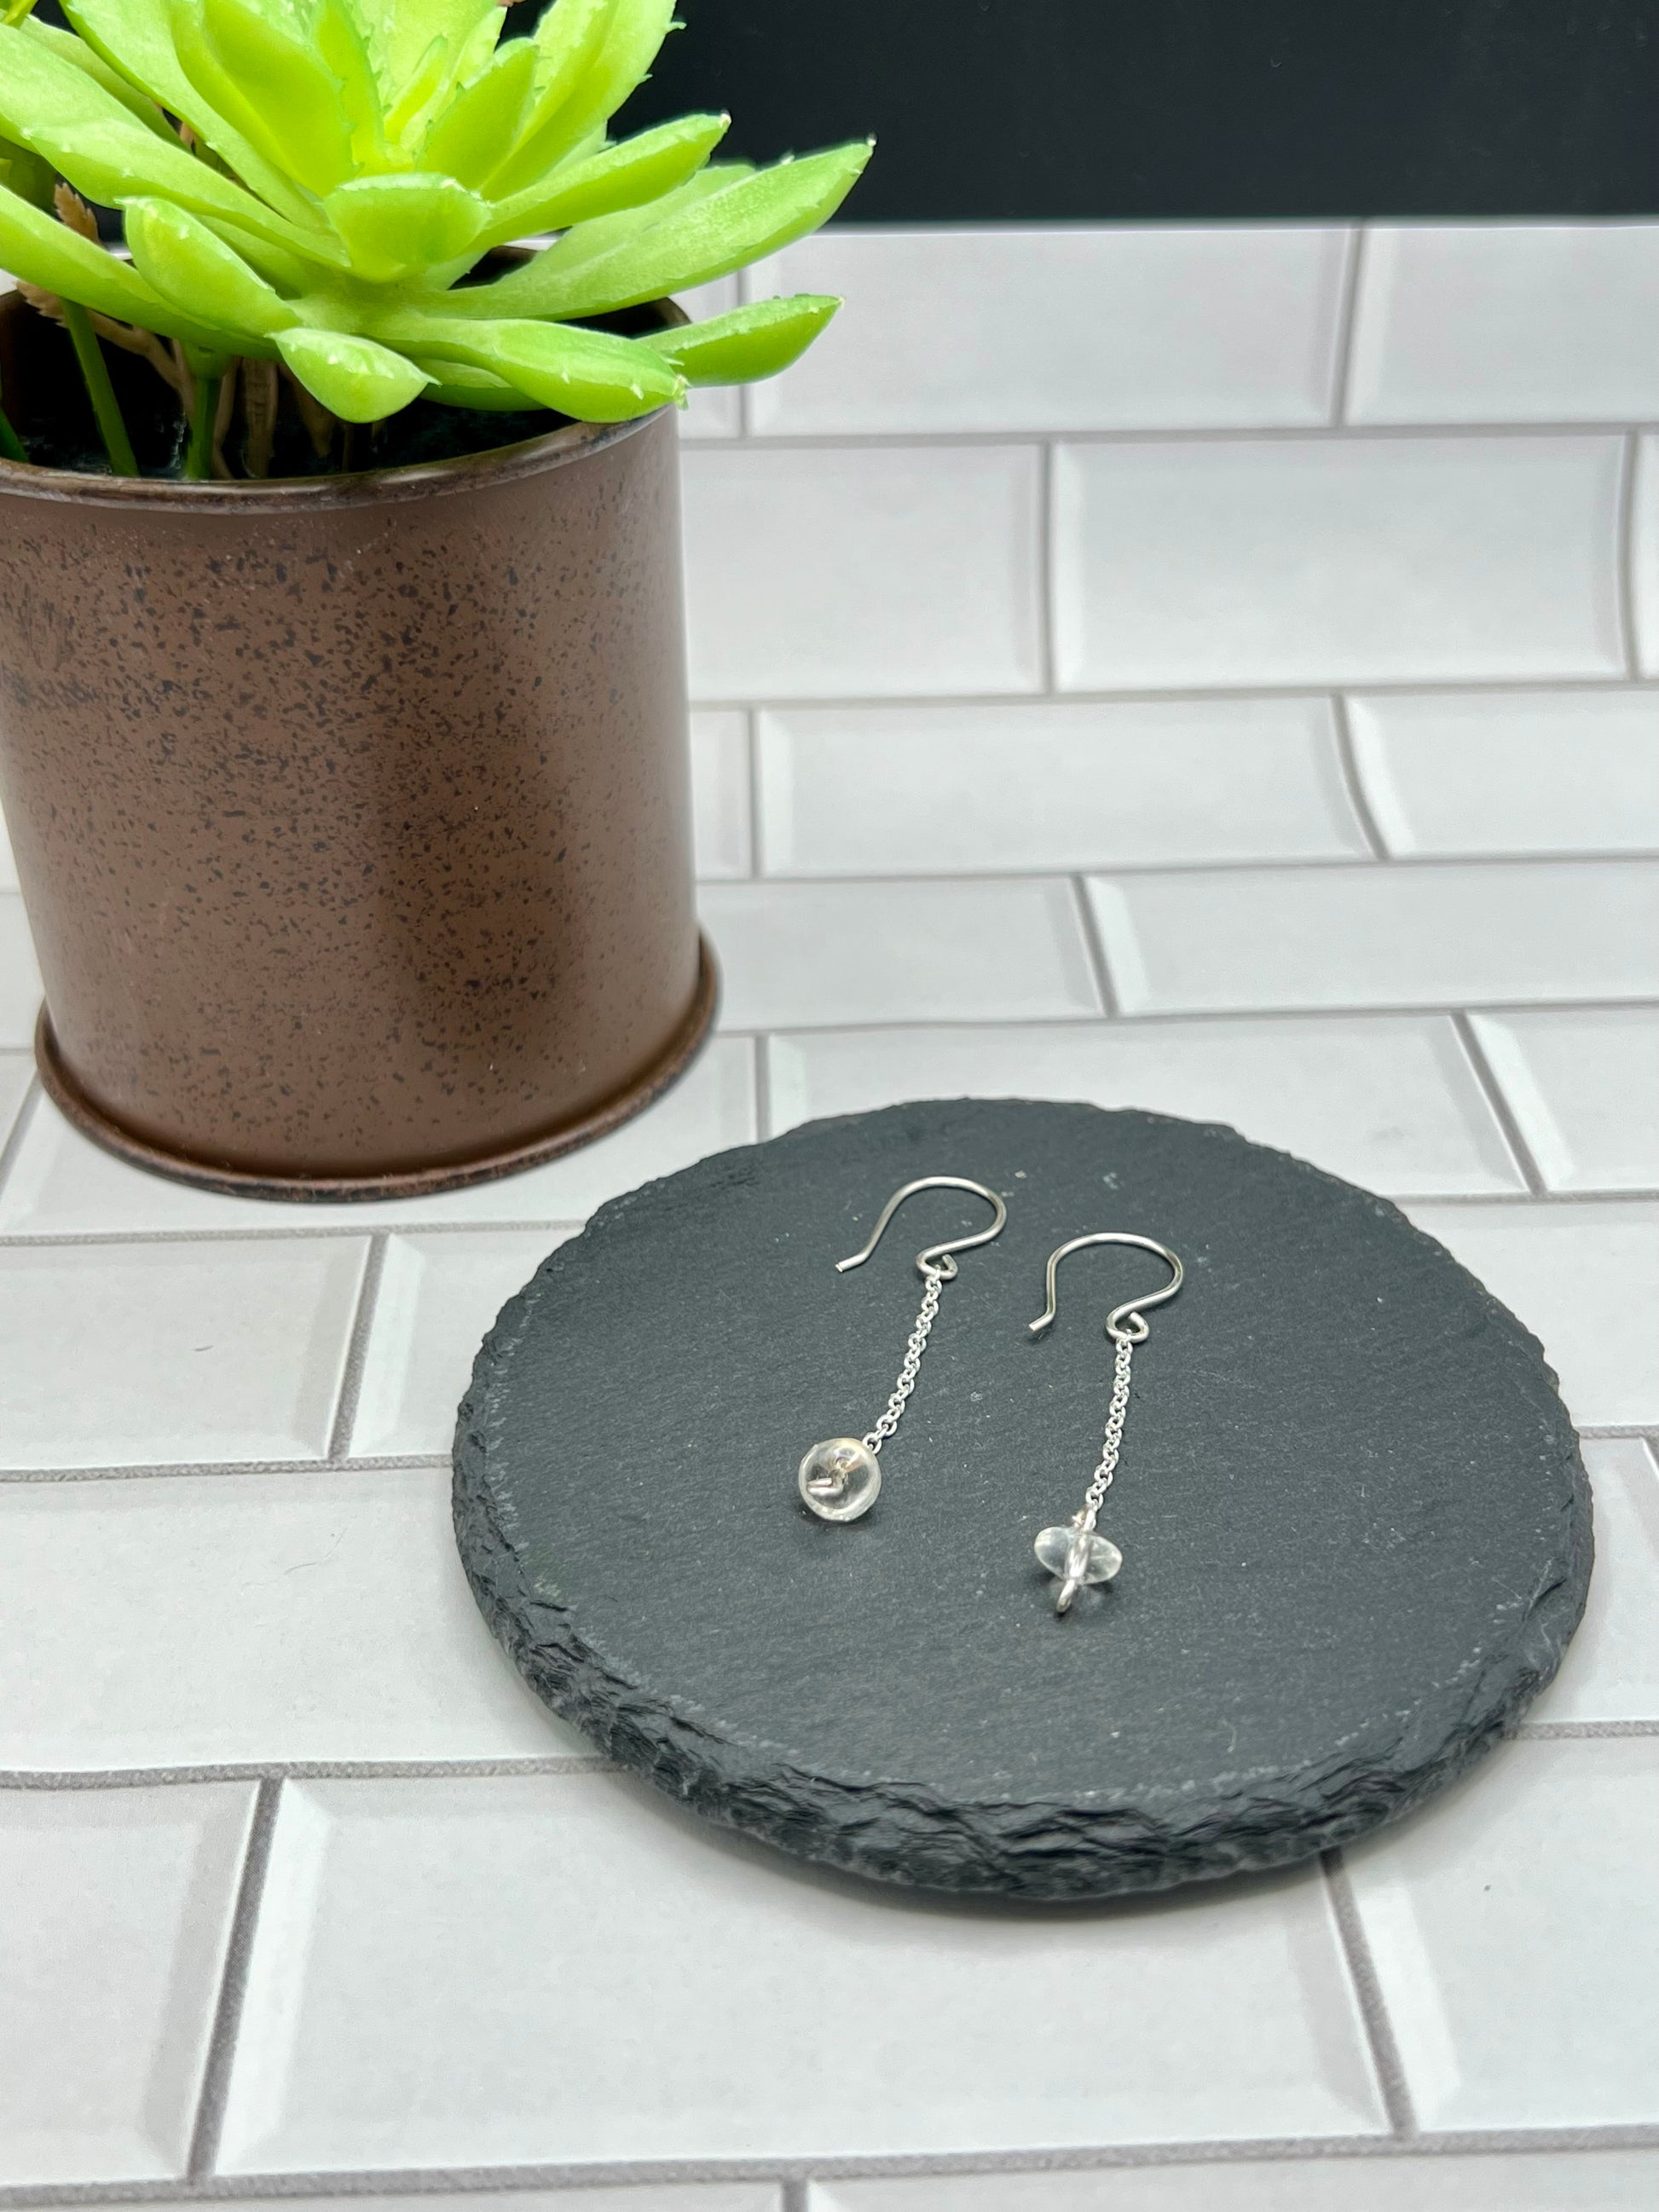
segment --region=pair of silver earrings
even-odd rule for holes
[[[885,1205],[864,1249],[836,1264],[837,1273],[848,1272],[869,1261],[898,1206],[919,1191],[940,1188],[962,1189],[989,1203],[994,1213],[991,1226],[974,1236],[926,1248],[914,1263],[926,1288],[893,1394],[873,1428],[860,1439],[833,1437],[813,1446],[800,1461],[797,1485],[802,1502],[819,1518],[841,1524],[859,1519],[874,1504],[883,1483],[878,1455],[896,1429],[912,1395],[945,1285],[959,1273],[955,1255],[990,1243],[1001,1233],[1008,1217],[1002,1198],[974,1181],[939,1175],[914,1181],[897,1190]],[[1065,1615],[1080,1588],[1111,1581],[1123,1564],[1119,1547],[1096,1532],[1099,1513],[1116,1471],[1129,1400],[1133,1349],[1150,1334],[1145,1312],[1175,1297],[1185,1275],[1178,1255],[1150,1238],[1125,1232],[1104,1231],[1081,1235],[1054,1249],[1045,1263],[1046,1310],[1028,1326],[1033,1338],[1044,1334],[1057,1316],[1057,1273],[1061,1260],[1085,1247],[1107,1244],[1129,1246],[1151,1252],[1170,1267],[1171,1279],[1163,1288],[1119,1304],[1108,1316],[1104,1331],[1115,1346],[1114,1376],[1100,1456],[1080,1508],[1067,1522],[1042,1529],[1033,1548],[1041,1565],[1056,1580],[1055,1612]]]

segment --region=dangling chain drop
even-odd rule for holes
[[[915,1327],[907,1344],[905,1357],[888,1405],[872,1431],[861,1439],[866,1449],[878,1455],[884,1442],[895,1433],[916,1384],[921,1363],[939,1309],[942,1284],[947,1278],[939,1268],[929,1267],[923,1270],[927,1285]]]
[[[1125,1335],[1117,1339],[1113,1388],[1104,1430],[1103,1455],[1094,1472],[1077,1525],[1085,1529],[1093,1531],[1107,1491],[1112,1486],[1119,1458],[1130,1391],[1133,1341]]]

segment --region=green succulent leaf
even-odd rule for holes
[[[380,326],[382,337],[419,350],[424,358],[452,361],[500,376],[537,404],[583,421],[625,421],[680,398],[684,382],[663,358],[630,339],[556,324],[511,320],[476,324],[418,313]]]
[[[692,116],[650,130],[582,161],[562,166],[546,182],[499,203],[483,243],[493,244],[544,229],[562,229],[659,199],[701,169],[729,127],[729,116]]]
[[[372,281],[386,281],[412,270],[451,262],[465,253],[489,221],[489,204],[451,177],[422,172],[356,179],[335,189],[324,203],[329,219],[348,248],[355,272]]]
[[[455,304],[468,312],[558,317],[592,316],[641,303],[727,275],[817,228],[839,205],[868,161],[870,143],[858,143],[754,173],[623,235],[607,252],[565,255],[566,240],[488,288],[488,305],[459,295]]]
[[[258,113],[268,137],[267,152],[279,149],[284,168],[310,190],[321,195],[352,173],[352,130],[341,100],[341,82],[318,52],[284,28],[274,14],[266,14],[252,0],[201,0],[201,27],[206,44],[232,82],[240,88],[259,87]]]
[[[337,331],[297,327],[276,333],[276,349],[296,378],[323,405],[346,422],[361,422],[377,421],[404,408],[433,380],[400,353],[366,338]]]
[[[373,57],[347,0],[320,0],[314,21],[319,54],[338,81],[340,102],[348,125],[352,161],[358,168],[376,171],[394,166],[385,126],[384,105]]]
[[[755,303],[701,323],[644,334],[639,342],[659,352],[693,386],[740,383],[770,377],[792,365],[821,332],[842,304],[838,297],[800,295]]]
[[[238,336],[270,337],[301,320],[294,308],[233,250],[197,218],[167,201],[140,198],[127,204],[125,219],[125,237],[136,268],[157,293],[194,313],[200,320]]]
[[[0,264],[18,278],[91,309],[166,335],[212,343],[198,319],[166,301],[127,264],[10,191],[0,191]]]
[[[488,181],[493,196],[503,196],[530,187],[558,161],[574,157],[594,130],[602,128],[646,76],[672,22],[675,0],[617,0],[598,51],[557,101],[540,100],[534,123],[516,148]],[[556,15],[569,2],[558,0]]]
[[[465,185],[478,185],[499,163],[501,147],[513,143],[533,78],[536,54],[531,41],[520,39],[498,50],[485,70],[433,118],[421,143],[419,157],[422,168],[446,173]]]
[[[202,94],[183,69],[175,47],[168,9],[162,0],[62,0],[64,12],[94,53],[136,88],[152,94],[156,104],[184,121],[255,192],[290,221],[301,224],[315,218],[307,198],[285,175],[279,161],[273,164]]]
[[[443,39],[448,53],[459,56],[485,35],[491,48],[499,34],[502,16],[495,0],[356,0],[357,10],[370,49],[380,65],[384,83],[399,88],[417,72],[435,40]]]
[[[170,137],[173,135],[156,103],[107,64],[84,40],[71,32],[30,16],[22,27],[27,35],[43,42],[58,58],[82,70],[125,106],[139,120],[157,135]]]
[[[25,146],[0,142],[0,185],[38,210],[51,210],[56,179],[52,166]]]

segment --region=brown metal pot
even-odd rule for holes
[[[344,477],[185,486],[0,463],[0,787],[46,988],[36,1054],[49,1092],[83,1132],[133,1161],[210,1188],[292,1198],[376,1197],[458,1186],[547,1159],[636,1113],[690,1062],[712,1020],[715,981],[694,915],[675,422],[669,410],[624,426],[570,425],[519,444],[430,464]],[[0,301],[0,373],[9,410],[66,369],[61,337],[14,297]]]

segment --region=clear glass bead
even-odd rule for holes
[[[881,1474],[876,1455],[860,1440],[837,1437],[815,1444],[800,1461],[797,1484],[804,1504],[817,1516],[830,1522],[847,1522],[860,1517],[874,1504],[881,1486]]]
[[[1116,1546],[1093,1533],[1068,1524],[1044,1528],[1036,1537],[1034,1547],[1038,1560],[1048,1573],[1062,1580],[1085,1586],[1109,1582],[1119,1572],[1123,1557]]]

